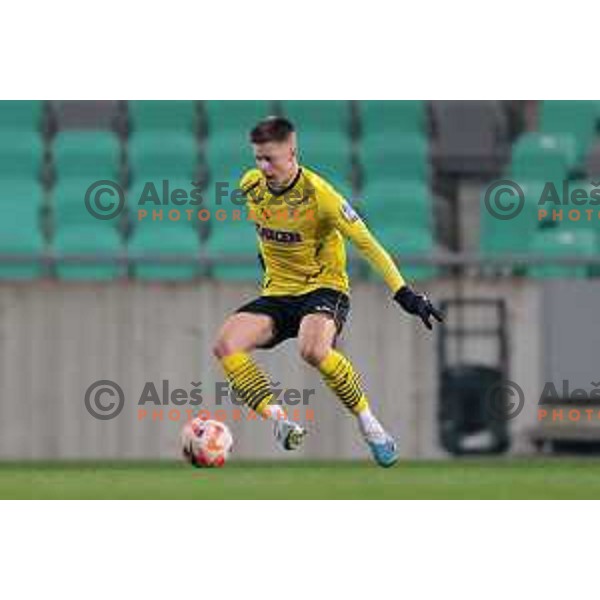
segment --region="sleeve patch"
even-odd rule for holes
[[[341,206],[341,213],[345,220],[351,223],[358,221],[360,217],[348,202],[344,200]]]

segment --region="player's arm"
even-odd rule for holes
[[[431,316],[440,322],[444,319],[442,314],[430,301],[425,294],[416,293],[406,283],[398,268],[388,253],[375,238],[360,217],[344,199],[332,189],[330,193],[326,194],[322,204],[325,216],[345,237],[349,239],[374,270],[380,274],[393,294],[394,300],[408,313],[419,316],[428,329],[432,329]]]

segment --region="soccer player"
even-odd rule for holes
[[[290,338],[298,338],[300,355],[309,364],[318,370],[327,385],[357,420],[360,431],[378,464],[388,468],[399,458],[396,443],[373,414],[357,373],[350,360],[335,348],[336,338],[341,331],[349,311],[349,283],[346,271],[344,237],[348,238],[385,281],[397,303],[406,311],[421,318],[426,327],[432,328],[431,317],[442,322],[442,316],[425,295],[416,293],[407,285],[395,264],[345,199],[323,178],[299,163],[295,128],[288,119],[277,117],[268,117],[256,125],[249,135],[257,167],[243,174],[240,185],[259,238],[259,256],[265,270],[261,296],[240,308],[224,322],[213,349],[235,393],[253,410],[275,422],[275,438],[287,450],[293,450],[302,443],[306,431],[299,424],[288,420],[281,406],[273,404],[269,378],[249,354],[256,348],[271,348]]]

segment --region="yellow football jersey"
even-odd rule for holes
[[[350,239],[359,251],[382,276],[393,294],[405,283],[401,274],[388,254],[373,237],[364,223],[346,200],[323,178],[305,167],[301,167],[295,179],[286,189],[276,193],[270,190],[262,173],[257,169],[248,170],[241,179],[240,186],[247,199],[248,218],[254,221],[259,241],[259,249],[265,267],[262,294],[270,296],[306,294],[322,286],[349,293],[349,283],[346,267],[346,255],[343,237]]]

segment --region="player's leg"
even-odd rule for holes
[[[333,347],[340,325],[334,320],[335,315],[324,313],[314,313],[305,315],[301,322],[298,336],[300,353],[305,361],[319,370],[326,384],[357,419],[360,431],[368,444],[376,461],[382,466],[391,466],[397,459],[397,452],[395,443],[371,411],[368,400],[362,388],[358,374],[347,357]]]
[[[218,334],[213,347],[213,353],[220,363],[233,388],[246,405],[261,415],[272,397],[268,375],[253,361],[250,354],[253,350],[268,343],[272,337],[274,326],[272,317],[262,314],[242,313],[235,313],[226,320]]]
[[[282,407],[271,403],[273,399],[269,377],[256,363],[250,355],[253,350],[266,345],[273,340],[275,333],[274,320],[270,315],[239,312],[227,318],[219,333],[213,348],[213,353],[219,361],[233,389],[241,400],[251,409],[261,415],[274,420],[276,438],[285,449],[294,449],[300,445],[304,436],[304,429],[289,420]]]

